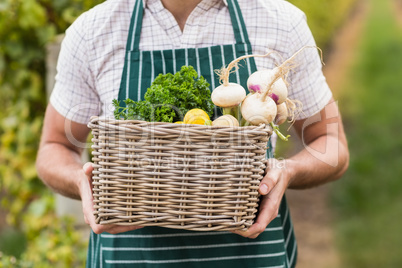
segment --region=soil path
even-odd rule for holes
[[[328,203],[330,185],[325,185],[315,188],[301,191],[291,190],[287,191],[287,197],[291,209],[294,226],[298,243],[299,254],[297,268],[338,268],[342,267],[340,257],[336,249],[333,225],[334,217],[331,212]],[[336,98],[348,69],[353,62],[355,53],[365,20],[368,8],[368,4],[366,0],[359,0],[350,16],[344,25],[336,35],[328,54],[324,60],[326,64],[323,69],[329,85],[334,93]]]
[[[398,23],[399,27],[402,27],[402,0],[394,0],[393,3],[394,10],[394,14]]]

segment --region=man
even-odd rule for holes
[[[340,178],[347,168],[349,155],[340,115],[331,93],[322,74],[320,58],[314,49],[305,49],[296,60],[299,65],[288,76],[290,98],[299,100],[303,103],[304,111],[293,126],[305,145],[303,150],[286,160],[271,160],[259,188],[263,196],[256,222],[246,231],[220,232],[194,232],[135,226],[98,225],[94,222],[91,186],[91,164],[87,163],[82,167],[80,155],[89,131],[86,125],[91,115],[112,115],[110,107],[112,99],[129,97],[138,100],[143,96],[144,90],[158,73],[178,71],[181,63],[193,65],[215,87],[218,82],[211,71],[213,66],[221,67],[235,57],[247,54],[265,54],[268,49],[276,51],[285,59],[304,46],[314,46],[315,44],[302,12],[284,0],[227,0],[150,0],[146,1],[116,0],[106,2],[79,17],[67,32],[60,54],[55,87],[46,113],[41,143],[37,160],[37,166],[40,177],[53,190],[71,198],[81,199],[86,222],[92,227],[87,265],[91,267],[111,265],[116,266],[133,264],[149,266],[175,267],[179,265],[233,267],[295,267],[297,253],[292,226],[284,195],[287,188],[308,188]],[[282,58],[254,58],[248,65],[248,76],[256,69],[273,68]],[[246,77],[238,75],[243,85]],[[212,66],[208,71],[203,71],[206,65]],[[145,72],[147,66],[153,66]]]

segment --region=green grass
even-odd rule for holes
[[[333,184],[332,194],[333,206],[337,214],[336,232],[337,242],[343,261],[343,267],[365,268],[376,267],[402,267],[402,132],[402,103],[402,29],[398,28],[391,5],[392,1],[370,0],[371,7],[369,16],[355,65],[352,68],[339,98],[339,104],[344,118],[351,156],[350,167],[344,178]]]

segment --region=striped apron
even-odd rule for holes
[[[229,267],[295,267],[297,248],[289,211],[284,197],[279,210],[279,215],[271,222],[264,232],[255,239],[248,239],[232,233],[219,231],[203,232],[198,232],[157,227],[146,227],[125,233],[112,235],[107,233],[98,235],[91,232],[88,250],[87,267]],[[147,89],[158,74],[175,73],[180,70],[182,65],[190,65],[211,84],[211,91],[219,84],[219,79],[213,71],[226,65],[234,59],[240,56],[252,53],[251,46],[239,6],[236,0],[228,0],[227,5],[229,10],[235,37],[235,45],[221,45],[209,47],[156,51],[139,51],[139,44],[142,24],[143,8],[143,0],[137,0],[132,15],[127,43],[125,63],[119,93],[119,100],[130,98],[135,101],[142,99]],[[245,89],[248,76],[257,69],[253,58],[249,58],[246,65],[240,68],[230,76],[230,81],[240,83]],[[270,151],[267,155],[273,157]]]

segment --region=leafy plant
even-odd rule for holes
[[[98,0],[2,0],[0,4],[0,151],[0,193],[1,205],[8,211],[7,218],[8,224],[21,231],[29,240],[25,252],[20,256],[11,257],[0,252],[0,267],[34,267],[45,267],[50,264],[60,267],[71,267],[67,264],[73,264],[84,263],[85,255],[79,253],[85,250],[85,242],[70,239],[79,235],[73,228],[73,221],[69,219],[58,219],[54,213],[53,196],[37,177],[35,166],[35,161],[46,103],[45,82],[46,66],[45,68],[46,46],[57,34],[64,32],[79,14],[102,1]],[[63,248],[69,248],[73,253],[67,258]],[[53,241],[52,248],[40,241]]]
[[[136,102],[130,99],[124,101],[126,107],[121,107],[119,101],[113,99],[113,104],[115,108],[114,113],[116,119],[138,119],[153,122],[169,122],[182,121],[183,117],[187,111],[196,108],[200,108],[207,112],[210,117],[212,117],[214,104],[211,99],[211,95],[208,82],[201,76],[200,78],[192,66],[182,66],[181,70],[174,74],[159,74],[145,94],[144,100]]]

